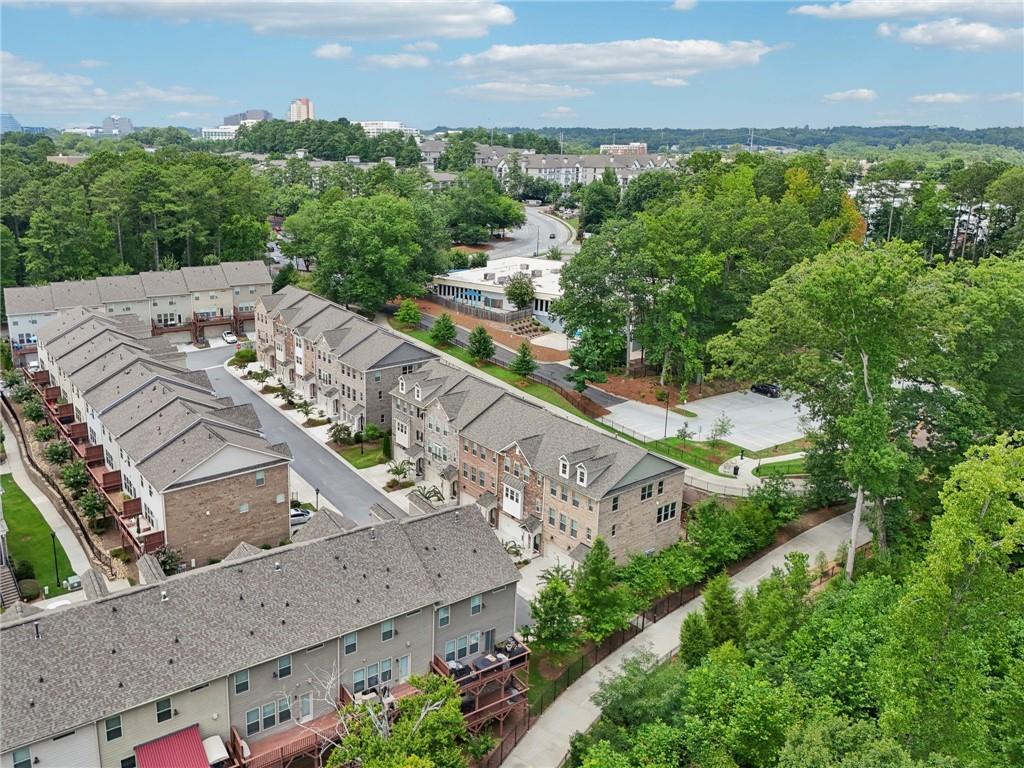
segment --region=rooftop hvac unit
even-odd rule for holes
[[[519,267],[521,271],[529,271],[530,267],[531,266],[527,263],[521,263]]]
[[[532,278],[533,277],[540,277],[544,274],[542,269],[534,269],[531,273]]]
[[[509,279],[508,276],[500,276],[496,281],[498,285],[503,285],[507,283]]]
[[[556,268],[551,270],[551,274],[557,275],[561,273],[561,268]]]
[[[490,281],[495,279],[495,273],[491,272],[485,272],[483,276],[483,280],[486,281]]]

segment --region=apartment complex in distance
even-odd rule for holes
[[[39,371],[30,375],[52,419],[88,469],[94,486],[103,494],[124,546],[139,555],[167,546],[179,551],[187,566],[196,567],[226,556],[242,539],[258,545],[276,545],[289,537],[289,451],[286,444],[270,445],[263,437],[259,420],[251,405],[239,405],[215,395],[206,372],[182,369],[183,356],[164,338],[151,336],[151,327],[134,316],[115,315],[79,308],[62,311],[44,326],[38,338]]]
[[[408,126],[400,121],[378,120],[371,121],[354,121],[357,125],[361,126],[367,137],[374,138],[386,133],[395,132],[408,136],[418,137],[420,132],[416,129]]]
[[[416,691],[408,682],[409,675],[435,673],[456,677],[462,693],[462,712],[471,731],[526,709],[525,674],[530,650],[515,638],[517,570],[484,521],[473,509],[449,511],[311,538],[265,552],[244,544],[220,563],[149,583],[54,610],[9,612],[0,626],[4,663],[0,672],[0,707],[4,716],[0,750],[2,766],[82,768],[207,768],[215,763],[252,768],[284,768],[297,758],[316,756],[326,737],[339,739],[338,707],[355,701],[399,699]]]
[[[448,503],[475,504],[504,538],[513,538],[526,549],[549,556],[564,551],[580,560],[596,537],[603,536],[616,559],[623,561],[629,554],[658,551],[677,541],[681,533],[684,468],[633,445],[550,412],[462,370],[436,360],[400,377],[392,393],[395,458],[412,463],[418,481],[439,487]]]
[[[289,106],[289,112],[288,121],[292,122],[296,122],[315,119],[315,110],[313,102],[309,98],[301,97],[292,101]]]
[[[392,408],[389,393],[395,386],[400,375],[412,372],[435,356],[398,335],[330,301],[294,286],[289,286],[275,294],[261,297],[256,306],[256,348],[258,362],[298,389],[304,398],[313,401],[333,420],[351,425],[354,431],[361,431],[368,423],[388,431],[391,427]]]
[[[15,358],[23,362],[35,356],[38,331],[61,310],[79,307],[100,311],[109,316],[133,316],[151,327],[154,334],[170,334],[173,340],[188,340],[204,335],[209,327],[215,334],[229,327],[237,332],[251,332],[254,326],[254,310],[257,298],[271,293],[272,277],[263,261],[241,262],[227,262],[214,266],[188,267],[171,271],[145,272],[135,275],[101,277],[93,280],[71,281],[43,285],[4,288],[4,297],[10,337]]]
[[[631,142],[627,144],[601,144],[599,148],[600,154],[609,155],[647,155],[647,146],[646,142]]]

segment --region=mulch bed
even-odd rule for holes
[[[658,375],[634,376],[629,377],[609,374],[606,381],[595,386],[601,390],[625,398],[664,407],[664,401],[657,400],[657,393],[663,391],[667,393],[669,406],[674,407],[680,403],[680,387],[674,384],[660,385]],[[714,381],[704,381],[702,388],[693,383],[687,385],[685,397],[688,402],[746,388],[735,381],[727,380],[716,380]]]

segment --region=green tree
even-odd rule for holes
[[[492,338],[484,326],[478,325],[470,332],[468,343],[468,350],[471,356],[479,363],[485,362],[493,357],[495,352],[495,345]]]
[[[617,568],[604,539],[599,536],[594,541],[593,545],[576,572],[574,582],[573,593],[582,621],[582,629],[585,636],[596,643],[601,643],[614,632],[627,626],[631,617],[629,596],[623,585],[618,582]]]
[[[612,169],[606,169],[601,179],[591,183],[584,188],[580,208],[580,226],[583,231],[595,233],[600,231],[605,220],[613,216],[619,204],[620,188],[617,177]]]
[[[460,710],[461,697],[458,683],[446,676],[413,676],[409,681],[419,691],[397,701],[398,715],[388,728],[381,727],[380,722],[387,719],[379,704],[348,706],[341,715],[346,720],[346,735],[332,752],[327,762],[328,768],[340,768],[356,763],[365,768],[409,768],[416,766],[439,768],[465,768],[467,761],[462,749],[468,738],[466,723]]]
[[[23,409],[23,413],[26,418],[34,422],[41,422],[45,420],[45,410],[38,398],[34,398],[25,403]]]
[[[703,613],[696,610],[685,617],[680,628],[679,651],[679,661],[687,667],[696,667],[705,659],[707,655],[715,646],[708,623]]]
[[[559,578],[549,579],[530,604],[531,614],[534,620],[533,630],[535,647],[548,653],[557,659],[562,658],[576,648],[579,643],[577,636],[577,613],[574,599],[566,582]]]
[[[577,392],[584,392],[590,382],[602,383],[607,381],[606,371],[617,361],[624,350],[622,338],[606,331],[587,329],[570,351],[570,362],[573,369],[564,377],[571,382]]]
[[[456,328],[450,314],[444,313],[435,320],[430,330],[430,338],[432,343],[437,346],[447,346],[454,342],[456,337]]]
[[[273,279],[272,288],[272,293],[277,293],[285,287],[297,283],[298,279],[298,274],[293,263],[289,262],[282,266]]]
[[[530,308],[534,305],[535,289],[531,278],[526,272],[517,272],[510,277],[504,286],[504,293],[506,298],[519,310]]]
[[[402,301],[395,315],[396,321],[409,328],[418,327],[421,320],[421,312],[418,305],[414,299],[408,298]]]
[[[89,484],[89,475],[84,461],[77,461],[68,464],[61,469],[61,480],[66,487],[71,491],[73,497],[77,498],[81,493]]]
[[[729,418],[727,414],[723,411],[719,417],[714,421],[708,435],[710,440],[713,444],[717,444],[726,438],[732,431],[734,427],[734,422]]]
[[[50,463],[56,465],[62,465],[69,461],[71,456],[71,450],[67,443],[60,441],[54,441],[46,445],[43,450],[44,458]]]
[[[704,616],[713,642],[715,646],[728,642],[739,643],[742,639],[739,604],[727,573],[723,572],[708,581],[703,593]]]
[[[511,371],[524,379],[528,378],[537,368],[537,363],[534,357],[530,343],[524,340],[520,345],[516,354],[511,361],[508,366]]]
[[[95,490],[89,490],[82,494],[78,500],[78,505],[82,513],[89,522],[94,525],[97,520],[106,514],[106,502],[102,496]]]
[[[48,442],[56,437],[56,429],[53,425],[47,424],[43,424],[36,427],[33,432],[33,435],[36,441],[43,443]]]

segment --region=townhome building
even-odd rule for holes
[[[263,551],[242,543],[222,562],[166,578],[145,561],[139,572],[155,573],[152,582],[49,611],[26,609],[6,614],[0,626],[4,663],[0,671],[0,707],[5,715],[0,744],[0,764],[8,767],[124,768],[207,768],[217,762],[255,768],[282,768],[298,758],[315,756],[327,738],[340,738],[338,707],[361,701],[391,702],[416,692],[410,677],[436,673],[456,678],[462,693],[462,711],[472,731],[526,709],[525,673],[530,650],[515,637],[517,570],[483,519],[474,509],[457,509],[359,528]]]
[[[392,407],[390,393],[401,375],[412,372],[436,356],[392,332],[326,299],[293,286],[289,286],[276,294],[260,297],[256,307],[256,345],[258,362],[297,389],[303,397],[314,402],[332,420],[347,424],[358,432],[371,423],[384,431],[392,429]]]
[[[561,551],[581,560],[597,535],[605,538],[615,558],[621,561],[633,553],[655,552],[673,544],[681,536],[684,467],[614,437],[564,418],[465,372],[437,361],[401,378],[392,392],[395,458],[413,465],[417,478],[441,488],[445,499],[463,504],[474,502],[503,539],[512,539],[529,551],[551,555]]]
[[[289,526],[288,445],[271,445],[263,438],[260,422],[251,405],[235,406],[231,399],[216,396],[205,371],[188,371],[181,367],[184,358],[164,337],[141,337],[146,325],[124,316],[112,317],[81,308],[64,313],[42,332],[38,351],[44,368],[32,376],[60,430],[88,466],[93,481],[106,500],[124,545],[139,555],[166,546],[176,549],[190,568],[224,557],[243,539],[259,545],[275,545],[288,538]]]
[[[4,300],[13,352],[17,362],[24,364],[35,360],[38,331],[62,310],[80,307],[96,310],[111,316],[133,316],[152,328],[154,333],[172,333],[176,340],[198,339],[210,327],[219,332],[228,326],[238,332],[252,332],[256,297],[271,294],[272,278],[263,261],[246,261],[168,271],[144,272],[137,275],[102,277],[92,280],[51,283],[44,286],[9,287],[4,289]]]

